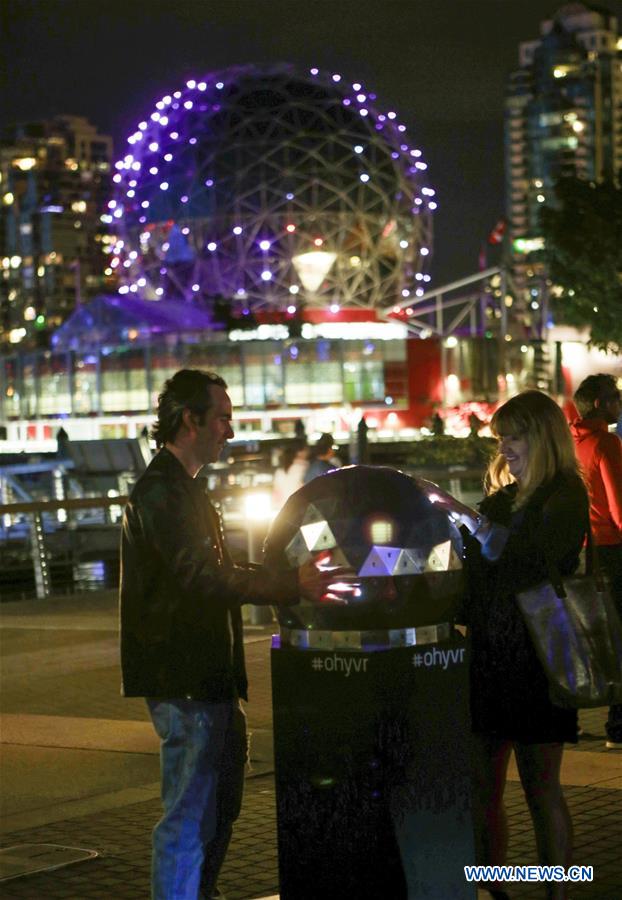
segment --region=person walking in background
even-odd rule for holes
[[[608,426],[617,423],[622,410],[621,395],[613,375],[599,374],[587,377],[579,386],[573,399],[581,417],[570,424],[577,455],[583,469],[590,496],[590,516],[592,532],[599,563],[609,580],[613,599],[622,618],[622,442],[616,433],[609,433]],[[622,749],[622,703],[610,707],[606,724],[606,748],[611,749]]]
[[[309,466],[305,474],[304,479],[305,484],[312,480],[316,477],[341,466],[334,454],[336,449],[332,434],[328,433],[322,433],[311,453],[311,458]]]
[[[247,748],[245,720],[239,699],[248,699],[240,605],[244,603],[272,604],[297,602],[301,596],[318,601],[334,573],[322,575],[310,561],[288,577],[277,578],[265,569],[233,566],[219,517],[197,475],[205,464],[215,462],[234,433],[231,426],[232,408],[225,381],[216,374],[186,368],[167,381],[158,400],[157,421],[152,433],[159,450],[133,489],[124,513],[121,546],[120,604],[122,688],[124,696],[144,696],[156,731],[161,740],[162,817],[153,831],[152,896],[156,900],[194,900],[216,896],[216,882],[240,808]]]
[[[470,700],[473,735],[474,816],[478,863],[500,865],[505,861],[508,838],[503,796],[510,753],[514,749],[521,782],[534,827],[540,864],[569,866],[572,850],[572,824],[559,779],[564,742],[577,742],[577,712],[551,704],[545,675],[516,602],[516,593],[547,581],[552,566],[564,577],[577,569],[589,522],[587,491],[581,477],[568,424],[558,405],[543,392],[532,390],[516,395],[494,413],[490,429],[500,442],[497,454],[490,464],[486,480],[488,492],[477,512],[429,482],[420,482],[430,498],[464,526],[467,582],[466,620],[472,643]],[[549,881],[547,887],[551,898],[566,898],[566,885]],[[504,892],[486,887],[497,898],[505,897]]]
[[[304,441],[295,439],[284,446],[281,451],[279,459],[279,464],[274,473],[272,489],[272,503],[275,513],[280,510],[291,495],[303,485],[305,476],[309,466],[308,450]]]

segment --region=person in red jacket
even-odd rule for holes
[[[622,617],[622,442],[616,433],[609,433],[608,426],[617,423],[622,409],[622,399],[614,376],[598,373],[583,380],[574,395],[574,401],[580,416],[571,425],[577,456],[582,466],[590,495],[590,514],[591,526],[600,564],[609,578],[613,597]],[[610,749],[622,749],[622,704],[610,707],[606,728],[607,739],[606,746]]]

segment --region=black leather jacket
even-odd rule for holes
[[[236,695],[247,698],[240,604],[247,602],[266,604],[297,600],[297,573],[277,581],[264,568],[246,569],[232,565],[218,516],[204,490],[203,479],[192,479],[174,454],[162,448],[135,485],[125,511],[122,531],[120,604],[122,691],[125,696],[201,699],[223,703]]]

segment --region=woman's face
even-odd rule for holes
[[[515,479],[519,480],[526,470],[529,450],[527,438],[523,435],[504,434],[499,436],[499,450],[503,455],[507,461],[510,472]]]

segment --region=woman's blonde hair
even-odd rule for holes
[[[515,502],[516,507],[524,505],[535,490],[558,474],[563,474],[571,478],[581,478],[580,470],[568,424],[561,409],[551,397],[539,390],[527,390],[515,396],[496,410],[490,424],[493,435],[499,437],[509,435],[526,438],[528,443],[528,455],[525,470],[521,477]],[[504,455],[499,451],[489,465],[485,480],[486,490],[490,493],[515,481]]]

